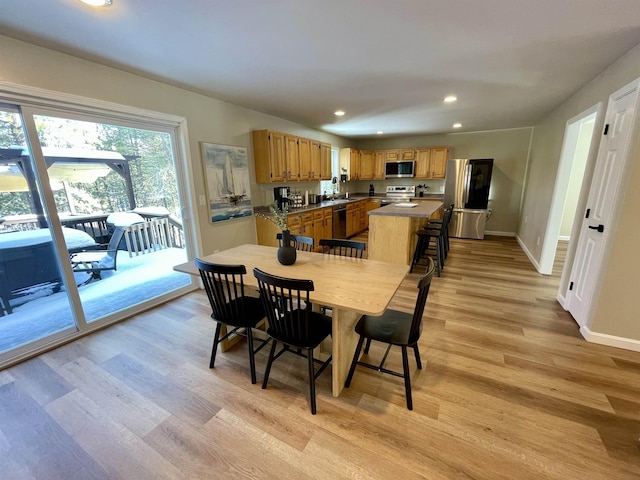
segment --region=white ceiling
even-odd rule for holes
[[[462,132],[533,125],[640,41],[640,0],[144,0],[114,0],[110,8],[92,8],[75,0],[0,0],[0,33],[126,70],[339,135],[362,137],[384,131],[386,135],[449,133],[454,122],[462,122]],[[460,97],[456,104],[444,105],[441,99],[450,93]],[[348,112],[343,118],[334,117],[336,108]]]

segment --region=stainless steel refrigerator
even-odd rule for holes
[[[454,159],[448,161],[447,165],[445,182],[444,201],[445,206],[453,204],[454,208],[449,227],[449,235],[453,237],[480,239],[484,239],[485,223],[490,214],[488,207],[489,194],[493,164],[493,159]]]

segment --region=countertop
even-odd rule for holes
[[[307,206],[293,209],[289,209],[288,214],[294,214],[303,213],[325,207],[332,207],[338,205],[344,205],[362,200],[371,199],[384,200],[395,197],[387,197],[386,195],[382,194],[371,196],[364,194],[354,194],[347,198],[341,197],[334,200],[327,200],[317,204],[310,204]],[[430,203],[432,202],[424,202],[430,200],[437,200],[442,201],[443,197],[442,193],[436,194],[435,193],[424,194],[424,197],[412,197],[411,202]],[[261,213],[268,214],[269,212],[268,206],[259,206],[254,208],[254,213]],[[413,210],[421,207],[415,207],[411,209],[407,209],[397,208],[397,210]],[[409,216],[416,216],[414,215],[406,215]]]
[[[427,218],[434,214],[443,204],[441,200],[433,200],[429,201],[418,201],[406,202],[409,203],[415,203],[416,207],[399,207],[394,204],[391,204],[368,212],[369,215],[391,216],[400,217],[423,217]]]

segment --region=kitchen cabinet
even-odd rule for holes
[[[279,183],[318,180],[322,179],[331,180],[331,145],[285,133],[268,130],[252,131],[255,176],[257,183]]]
[[[374,179],[375,168],[375,164],[374,151],[364,151],[364,150],[360,152],[360,180],[370,180]]]
[[[360,202],[354,202],[347,204],[347,215],[346,234],[347,238],[354,235],[360,231]]]
[[[367,200],[358,202],[360,211],[359,218],[359,227],[358,231],[360,232],[366,230],[368,226],[368,207],[369,201]]]
[[[374,151],[374,162],[375,166],[374,173],[374,179],[381,180],[385,178],[385,171],[386,151],[382,150],[383,151]]]
[[[322,238],[329,238],[327,239],[333,238],[333,211],[332,207],[325,207],[323,210],[323,229]]]
[[[431,178],[445,178],[446,172],[446,167],[448,159],[449,153],[448,147],[437,147],[431,149],[431,168],[432,174]]]
[[[281,183],[286,181],[287,170],[285,148],[285,134],[278,132],[266,130],[252,132],[253,140],[254,164],[256,177],[256,181],[260,183],[267,183],[274,182]]]
[[[340,171],[341,175],[346,169],[349,181],[360,180],[360,154],[359,150],[352,148],[341,148],[339,152],[339,161]]]
[[[309,212],[303,213],[299,216],[301,217],[301,221],[299,233],[301,235],[313,238],[314,232],[313,221],[314,223],[314,215],[313,211]]]
[[[300,177],[299,162],[299,150],[298,137],[292,136],[285,134],[285,163],[287,171],[285,177],[285,181],[299,181]]]
[[[445,178],[446,170],[446,166],[448,158],[448,147],[436,147],[434,148],[421,148],[416,150],[416,161],[415,178]]]
[[[297,138],[298,147],[299,163],[299,181],[309,181],[312,177],[312,155],[311,148],[312,150],[311,140],[304,138]]]
[[[332,171],[331,150],[331,145],[326,143],[320,143],[320,180],[331,180],[333,175]]]

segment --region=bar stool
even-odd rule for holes
[[[445,251],[446,247],[445,239],[448,227],[448,222],[451,216],[452,211],[451,206],[445,208],[441,224],[434,224],[434,228],[430,228],[429,224],[417,232],[418,238],[411,265],[410,274],[423,257],[433,257],[438,277],[441,277],[441,272],[444,267],[445,259],[446,255]],[[434,240],[434,246],[432,250],[430,247],[432,237]]]

